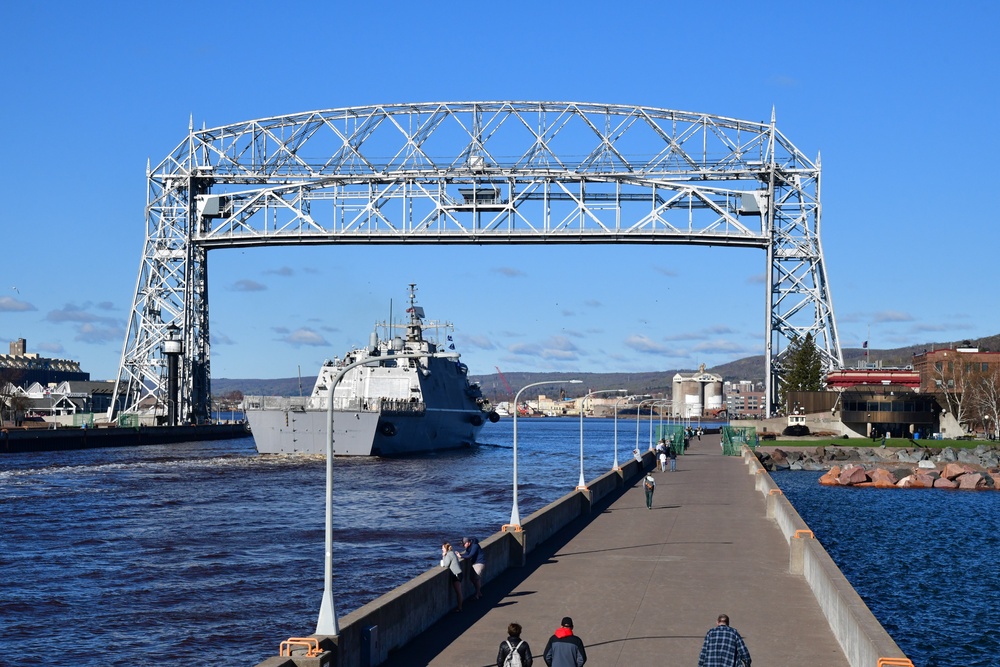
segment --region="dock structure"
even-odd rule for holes
[[[544,517],[566,513],[572,496],[587,497],[582,491],[539,511],[525,522],[523,566],[514,548],[510,567],[489,562],[516,538],[503,532],[484,541],[488,567],[482,600],[467,599],[461,613],[452,613],[444,574],[430,571],[343,619],[346,625],[361,625],[373,652],[362,656],[359,664],[398,667],[462,665],[480,667],[493,665],[509,623],[518,622],[539,666],[546,643],[564,616],[571,616],[592,665],[628,667],[636,664],[697,665],[703,639],[720,614],[726,614],[745,640],[755,664],[824,667],[875,667],[912,664],[887,634],[753,456],[722,456],[717,435],[696,442],[679,461],[677,472],[653,472],[656,483],[652,509],[646,509],[640,465],[633,461],[618,476],[618,488],[613,492],[596,492],[593,504],[585,501],[581,512],[546,539],[537,541]],[[441,613],[404,645],[384,646],[392,641],[387,623],[392,604],[410,609],[410,617],[427,613],[403,598],[430,585]],[[356,653],[343,644],[357,640],[343,630],[337,648],[341,665],[354,664]],[[652,457],[647,454],[641,467],[652,468]],[[592,491],[608,476],[591,482]]]

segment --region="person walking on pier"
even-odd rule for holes
[[[671,472],[676,471],[676,464],[677,452],[675,447],[672,443],[668,446],[667,454],[669,458]]]
[[[543,659],[548,667],[583,667],[587,659],[586,652],[582,640],[573,634],[573,622],[571,617],[563,617],[561,625],[550,638],[547,643],[543,655]]]
[[[720,614],[717,620],[717,625],[708,631],[705,637],[699,658],[698,667],[751,667],[751,657],[744,641],[738,632],[729,626],[729,617],[725,614]]]
[[[513,622],[508,625],[508,638],[500,643],[496,663],[497,667],[532,667],[533,659],[529,644],[521,639],[522,628],[520,624]]]
[[[653,494],[655,487],[655,480],[651,472],[648,471],[643,481],[643,485],[645,492],[646,503],[647,509],[651,509],[652,505]]]
[[[482,575],[485,569],[485,558],[477,538],[471,537],[463,537],[462,542],[465,550],[459,557],[470,562],[469,575],[473,582],[475,587],[474,599],[478,600],[482,597],[481,593]]]
[[[449,542],[442,542],[442,558],[440,562],[440,567],[449,569],[449,577],[457,597],[457,605],[454,611],[461,612],[463,601],[461,583],[462,567],[457,554],[452,548]]]

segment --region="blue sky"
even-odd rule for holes
[[[185,136],[190,118],[208,127],[285,113],[380,103],[475,100],[562,100],[640,105],[767,121],[774,107],[779,128],[804,154],[823,157],[823,245],[841,343],[856,348],[870,335],[872,348],[957,340],[1000,333],[995,260],[1000,232],[994,217],[1000,137],[993,126],[1000,95],[1000,4],[987,2],[765,3],[576,2],[572,3],[188,3],[7,3],[1,13],[4,152],[1,162],[0,349],[21,336],[43,356],[77,359],[95,380],[115,378],[144,242],[145,168],[166,156]],[[209,256],[213,377],[286,377],[313,374],[320,363],[367,339],[373,323],[405,299],[407,283],[415,282],[428,316],[455,322],[459,350],[474,374],[508,371],[641,371],[710,366],[764,351],[764,252],[726,248],[605,246],[393,248],[324,246],[213,251]]]

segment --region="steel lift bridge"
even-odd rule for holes
[[[783,355],[792,339],[811,333],[827,370],[844,366],[820,241],[820,161],[807,158],[776,128],[773,110],[769,123],[657,108],[586,103],[487,101],[350,107],[291,114],[190,131],[172,153],[148,172],[145,243],[115,390],[127,413],[169,409],[182,422],[206,420],[210,407],[210,352],[207,254],[213,249],[274,245],[335,244],[669,244],[729,246],[764,249],[768,277],[765,298],[767,405],[775,405]]]

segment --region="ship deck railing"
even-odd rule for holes
[[[423,413],[427,410],[424,402],[405,399],[375,398],[376,399],[354,397],[349,399],[335,398],[334,409],[338,411],[378,412],[393,414],[406,414]],[[327,409],[327,397],[246,396],[243,402],[244,409],[250,411],[276,410],[293,412],[318,411]]]

